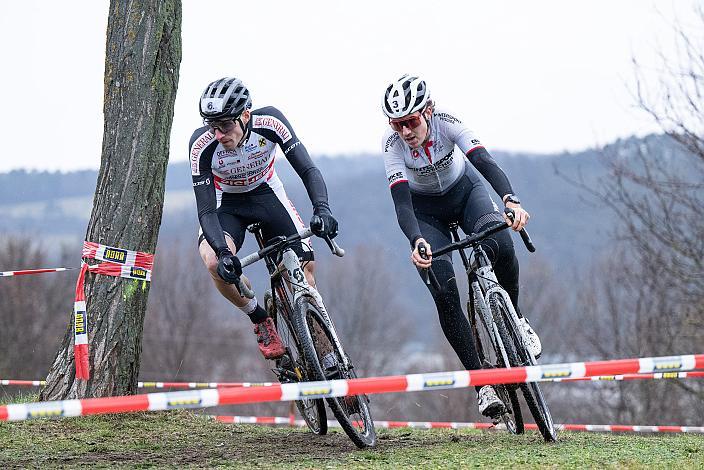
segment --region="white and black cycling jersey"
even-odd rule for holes
[[[410,147],[395,130],[389,129],[385,134],[382,143],[382,151],[388,181],[400,226],[412,245],[422,235],[417,222],[412,196],[431,196],[435,204],[443,205],[447,203],[444,196],[467,174],[470,181],[480,183],[473,191],[487,191],[482,186],[477,171],[485,178],[500,197],[514,192],[506,175],[484,147],[476,135],[452,114],[443,110],[435,109],[429,121],[429,135],[418,149]]]
[[[286,156],[301,144],[291,129],[287,121],[276,108],[268,107],[252,111],[248,127],[249,135],[247,140],[233,150],[226,150],[216,139],[206,126],[199,128],[191,139],[190,154],[191,171],[193,176],[198,176],[205,172],[212,172],[213,182],[215,188],[227,193],[245,193],[262,184],[267,184],[274,189],[282,184],[276,173],[274,165],[278,145]]]
[[[234,197],[238,194],[256,191],[271,190],[278,195],[283,186],[274,166],[278,146],[301,178],[314,207],[323,206],[329,208],[326,187],[320,172],[313,163],[306,149],[296,135],[287,119],[279,110],[273,107],[265,107],[252,111],[246,127],[245,140],[233,150],[226,150],[217,140],[207,126],[201,127],[194,132],[189,142],[189,159],[200,224],[206,239],[216,252],[227,248],[216,212],[221,194],[224,202],[226,197]]]
[[[430,134],[428,138],[420,148],[411,148],[395,130],[389,129],[383,137],[382,148],[387,177],[391,188],[397,183],[407,181],[412,192],[423,194],[443,194],[453,186],[465,172],[466,155],[476,149],[483,147],[477,136],[458,119],[448,112],[436,109],[429,122]],[[455,149],[459,147],[460,153]]]

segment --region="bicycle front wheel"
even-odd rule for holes
[[[470,300],[467,310],[470,314],[469,318],[477,352],[483,369],[501,367],[511,367],[510,360],[502,355],[500,345],[494,344],[493,337],[488,331],[487,326],[481,315],[477,314]],[[518,386],[514,384],[496,384],[493,388],[506,407],[506,411],[499,418],[509,432],[513,434],[524,434],[524,428],[523,419],[517,395]],[[510,344],[507,353],[507,357],[517,357]]]
[[[310,376],[319,380],[347,379],[356,377],[353,367],[345,368],[342,353],[336,346],[331,331],[332,325],[325,321],[314,300],[306,296],[301,296],[296,303],[296,313],[293,323],[300,341]],[[332,397],[327,399],[330,408],[343,429],[358,448],[365,448],[374,446],[376,442],[376,434],[369,406],[369,401],[366,395]]]
[[[273,303],[271,291],[267,291],[264,296],[265,302],[265,307],[274,320],[276,325],[277,331],[286,349],[286,353],[283,357],[276,360],[276,372],[281,383],[299,382],[311,380],[305,365],[305,361],[298,341],[288,320],[290,316],[287,308],[289,302],[282,302],[278,294],[275,309]],[[314,434],[323,435],[327,433],[328,429],[327,416],[323,399],[304,399],[295,401],[296,406],[307,426]]]
[[[535,361],[528,351],[524,344],[520,330],[509,310],[503,297],[497,293],[493,293],[489,299],[490,307],[495,317],[500,316],[503,320],[500,330],[500,335],[504,344],[513,344],[517,362],[511,366],[526,366],[535,365]],[[556,442],[557,433],[547,404],[537,382],[520,384],[521,391],[539,430],[546,442]]]

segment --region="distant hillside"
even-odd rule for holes
[[[528,255],[518,237],[513,237],[524,274],[527,263],[539,261],[551,267],[561,280],[567,281],[604,253],[615,220],[611,212],[595,204],[585,191],[574,185],[558,173],[593,185],[607,175],[596,149],[573,154],[547,155],[529,155],[494,152],[494,156],[509,176],[526,209],[532,214],[529,230],[539,251]],[[411,318],[426,321],[435,316],[431,298],[425,291],[409,261],[408,243],[398,227],[385,176],[382,158],[376,155],[362,155],[354,157],[320,158],[315,160],[326,179],[333,211],[340,222],[339,242],[353,258],[359,247],[365,245],[380,248],[378,257],[368,260],[368,269],[382,266],[394,274],[387,286],[394,299]],[[64,174],[14,171],[0,175],[0,234],[19,234],[48,243],[65,243],[76,247],[76,264],[92,207],[96,171],[84,171]],[[165,246],[178,241],[196,251],[197,217],[188,163],[181,162],[168,165],[164,214],[158,246]],[[277,169],[304,220],[309,220],[311,209],[304,187],[284,158],[278,157]],[[643,141],[636,139],[615,142],[607,151],[625,158],[634,155]],[[314,241],[323,268],[333,261],[324,244]],[[264,286],[266,282],[263,266],[247,272],[257,286]],[[244,254],[255,251],[256,247],[250,236],[243,249]],[[662,137],[648,137],[651,143],[666,145]],[[663,147],[663,156],[671,153]],[[18,268],[0,266],[0,270]]]
[[[599,243],[593,235],[608,231],[608,215],[583,203],[581,192],[556,173],[555,168],[566,174],[580,174],[587,179],[598,179],[603,171],[594,150],[575,154],[549,155],[526,155],[495,152],[495,158],[508,174],[516,190],[533,217],[529,226],[541,254],[560,264],[559,258],[568,257],[573,260],[586,250],[598,249]],[[92,206],[91,201],[95,186],[96,171],[59,173],[14,171],[0,175],[0,232],[34,234],[43,239],[79,239],[84,235]],[[315,160],[326,179],[334,212],[341,222],[341,241],[349,245],[371,243],[406,248],[406,242],[397,225],[385,178],[382,157],[374,155],[362,155],[356,157],[320,158]],[[166,186],[165,212],[161,233],[161,238],[184,237],[198,229],[188,164],[179,162],[168,166]],[[290,196],[304,216],[311,212],[303,185],[283,157],[278,157],[277,168]]]

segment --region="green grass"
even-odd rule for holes
[[[304,430],[250,425],[225,424],[203,418],[187,411],[98,416],[53,420],[38,420],[14,423],[0,423],[0,467],[74,467],[87,465],[107,467],[123,466],[138,467],[211,467],[215,466],[277,468],[465,468],[469,467],[636,468],[704,468],[704,435],[666,435],[602,434],[561,432],[558,444],[545,445],[536,432],[514,437],[505,433],[468,430],[380,430],[377,449],[358,451],[344,434],[334,429],[328,436],[315,436]]]

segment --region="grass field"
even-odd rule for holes
[[[183,466],[206,467],[220,466],[274,468],[363,468],[514,467],[535,467],[574,468],[581,467],[672,468],[704,468],[704,435],[664,435],[602,434],[561,432],[558,444],[546,445],[536,432],[517,437],[506,433],[469,430],[379,430],[378,446],[372,450],[358,451],[343,432],[332,430],[327,436],[315,436],[303,429],[275,428],[258,425],[239,425],[219,423],[187,411],[98,416],[52,420],[38,420],[14,423],[0,423],[0,467],[75,467],[84,465],[146,467]]]

